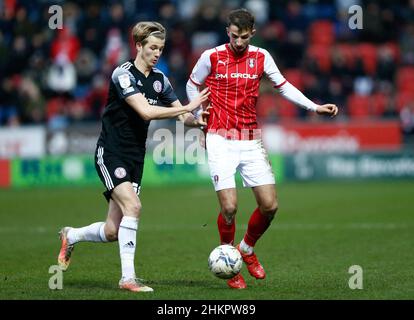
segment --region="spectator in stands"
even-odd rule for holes
[[[396,72],[396,67],[394,59],[390,48],[388,47],[383,47],[378,49],[378,60],[376,74],[377,78],[381,80],[386,80],[391,82],[393,80],[395,72]]]
[[[79,24],[79,32],[78,34],[82,43],[82,47],[86,48],[91,49],[96,56],[100,56],[102,50],[105,43],[103,40],[104,30],[104,26],[101,17],[101,6],[96,2],[92,2],[87,4],[84,10],[84,14]]]
[[[287,69],[298,69],[303,75],[304,93],[312,99],[326,95],[334,97],[340,90],[342,95],[349,96],[357,92],[372,93],[380,91],[383,86],[391,86],[394,93],[391,98],[397,114],[409,100],[410,89],[401,92],[397,79],[400,70],[414,64],[414,0],[398,1],[393,3],[355,0],[315,1],[310,4],[303,1],[238,0],[224,3],[218,0],[140,1],[59,1],[63,6],[64,30],[52,30],[48,28],[49,1],[3,1],[0,13],[0,125],[36,123],[41,119],[49,118],[32,104],[28,105],[27,98],[34,96],[45,103],[57,93],[69,91],[78,102],[68,106],[80,106],[86,100],[86,112],[75,112],[77,116],[84,114],[85,120],[98,119],[101,102],[98,96],[101,91],[93,85],[96,69],[111,72],[111,67],[121,56],[132,52],[126,39],[122,37],[132,20],[160,20],[171,28],[163,61],[159,61],[159,67],[170,71],[169,75],[179,97],[184,97],[180,84],[187,77],[200,51],[226,41],[226,34],[222,31],[223,19],[232,7],[242,4],[254,11],[261,27],[252,44],[268,48],[277,60],[282,72]],[[317,54],[323,53],[321,57],[309,56],[309,49],[313,47],[310,26],[322,18],[332,22],[334,41]],[[349,15],[348,10],[351,5],[361,5],[364,11],[363,22],[364,29],[351,31],[348,26]],[[14,79],[30,79],[35,83],[21,92]],[[378,61],[363,57],[360,48],[362,43]],[[278,118],[269,114],[267,121],[275,122]],[[120,38],[113,30],[121,30]],[[308,116],[300,111],[298,117]],[[339,103],[346,110],[347,106]]]
[[[19,80],[15,77],[13,78],[8,78],[4,79],[0,84],[0,97],[2,98],[0,101],[0,126],[2,125],[11,126],[16,125],[20,123],[20,118],[18,106],[20,105],[19,97],[15,93]]]
[[[400,36],[400,40],[399,43],[401,50],[401,58],[403,63],[408,64],[414,64],[414,22],[411,22],[404,27]]]
[[[76,70],[74,66],[66,54],[62,54],[56,58],[55,64],[54,62],[48,71],[47,76],[47,81],[48,89],[54,92],[59,93],[72,93],[72,92],[76,85]]]
[[[32,78],[28,77],[24,77],[21,82],[18,88],[21,104],[22,119],[22,123],[28,123],[41,124],[46,120],[45,115],[45,100],[39,88]]]
[[[287,31],[286,37],[286,41],[283,45],[282,50],[284,65],[288,68],[292,67],[296,67],[298,62],[302,60],[303,54],[305,51],[305,37],[306,35],[304,31],[308,29],[309,23],[307,17],[303,14],[302,7],[299,1],[289,1],[287,5],[286,11],[282,21],[283,21]]]
[[[400,113],[400,118],[403,131],[406,134],[414,134],[414,101],[410,101],[405,107],[403,107]]]
[[[53,41],[51,45],[51,56],[52,60],[56,61],[58,59],[63,58],[69,62],[74,62],[79,52],[81,45],[80,41],[77,36],[73,34],[71,30],[67,27],[63,27],[57,31],[57,37]]]

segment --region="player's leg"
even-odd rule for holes
[[[120,288],[136,292],[148,292],[153,291],[153,289],[138,282],[136,278],[134,263],[135,257],[137,234],[139,223],[139,219],[141,211],[141,203],[131,182],[123,182],[114,188],[111,195],[112,198],[120,208],[123,216],[119,224],[118,239],[121,262],[122,276],[119,284]]]
[[[206,137],[206,144],[208,156],[208,160],[211,178],[217,195],[220,206],[220,211],[217,218],[217,222],[221,244],[233,244],[234,240],[235,226],[234,218],[237,211],[237,197],[235,179],[235,175],[238,162],[238,157],[237,150],[232,149],[232,144],[220,135],[208,133]]]
[[[117,241],[118,239],[118,234],[119,226],[121,222],[123,216],[122,211],[118,204],[112,199],[110,199],[107,217],[104,228],[104,235],[106,239],[110,242]]]
[[[256,243],[269,227],[277,211],[278,207],[277,197],[276,192],[275,185],[269,184],[270,185],[265,185],[253,187],[252,189],[255,196],[258,207],[254,211],[250,218],[248,223],[248,227],[245,235],[243,239],[240,244],[240,249],[245,253],[249,254],[253,253],[253,249]]]
[[[217,191],[217,194],[220,206],[220,213],[218,214],[217,223],[220,236],[220,240],[221,244],[234,244],[235,228],[235,216],[237,212],[237,195],[236,188],[230,188]]]
[[[237,195],[236,188],[230,188],[217,191],[217,195],[219,200],[221,210],[218,216],[217,222],[219,231],[221,244],[234,244],[235,230],[235,216],[237,212]],[[240,273],[227,281],[228,286],[235,289],[243,289],[247,287],[244,279]]]
[[[103,222],[96,222],[87,226],[78,228],[68,227],[63,227],[59,233],[61,241],[61,248],[58,257],[58,264],[63,271],[66,271],[69,266],[71,260],[71,256],[74,249],[74,245],[79,242],[85,241],[92,242],[102,242],[115,241],[116,239],[110,236],[106,238],[106,230],[111,233],[112,229],[108,229],[107,223]],[[113,188],[114,184],[113,177],[109,172],[113,172],[110,164],[114,161],[107,152],[104,159],[104,152],[103,147],[98,146],[95,152],[95,165],[98,175],[105,186],[106,186],[107,190],[104,195],[109,203],[108,213],[108,217],[110,220],[114,219],[114,223],[117,219],[116,216],[123,215],[119,208],[111,199],[109,190]]]
[[[221,210],[218,216],[217,223],[220,236],[221,244],[234,244],[235,230],[235,216],[237,212],[237,195],[236,188],[230,188],[217,191],[217,195],[219,200]],[[247,287],[244,279],[240,273],[227,281],[228,286],[235,289],[243,289]]]
[[[241,142],[243,149],[241,156],[240,172],[245,187],[251,187],[256,198],[258,206],[254,211],[250,217],[247,230],[241,242],[238,246],[248,270],[251,275],[258,279],[265,279],[265,272],[262,266],[259,262],[254,251],[254,247],[256,243],[269,226],[277,209],[277,204],[274,175],[266,153],[260,140],[253,140],[251,141],[245,141]]]
[[[107,219],[106,222],[97,222],[87,226],[78,228],[69,228],[67,231],[67,238],[69,244],[73,244],[84,241],[91,242],[102,242],[117,241],[117,224],[119,227],[119,222],[122,217],[122,212],[117,204],[110,198],[108,209]]]
[[[220,211],[218,215],[217,222],[221,244],[233,244],[235,233],[235,217],[237,210],[237,196],[235,180],[235,175],[238,164],[238,151],[232,147],[232,142],[228,141],[218,134],[212,134],[208,133],[206,137],[206,144],[211,178],[220,204]],[[226,282],[231,288],[240,289],[246,288],[246,283],[240,274]]]
[[[240,249],[245,253],[249,254],[253,253],[253,248],[256,244],[257,240],[263,235],[269,226],[275,215],[278,207],[275,185],[271,184],[266,185],[254,187],[252,189],[255,196],[258,207],[254,211],[249,220],[246,233],[243,239],[240,244]]]
[[[254,211],[249,219],[247,230],[243,238],[237,247],[239,250],[250,274],[257,279],[264,279],[266,275],[265,271],[254,252],[254,248],[256,243],[269,227],[277,210],[277,204],[275,186],[272,184],[267,185],[257,186],[252,188],[254,195],[255,195],[258,206]]]
[[[119,224],[122,218],[122,212],[117,204],[111,199],[109,203],[107,219],[106,222],[96,222],[87,226],[78,228],[69,227],[65,227],[60,231],[61,247],[58,258],[58,264],[63,271],[67,270],[71,261],[71,256],[74,249],[74,245],[79,242],[109,242],[116,241]]]

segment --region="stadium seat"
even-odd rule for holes
[[[375,74],[376,70],[377,62],[377,49],[374,44],[367,43],[363,43],[357,46],[357,55],[360,56],[363,62],[365,72],[370,75],[371,75]]]
[[[409,93],[410,92],[414,93],[414,67],[412,66],[406,66],[398,69],[396,79],[397,86],[397,90],[401,92],[405,92]]]
[[[293,103],[282,97],[278,96],[277,97],[277,102],[276,100],[277,106],[277,115],[280,121],[281,120],[292,120],[297,118],[298,116],[298,107],[293,104]]]
[[[276,114],[277,104],[276,100],[277,98],[277,94],[273,93],[265,93],[260,95],[257,101],[256,109],[257,111],[257,116],[262,119],[271,117],[271,116]]]
[[[308,47],[307,54],[309,57],[316,60],[320,69],[324,72],[329,72],[331,68],[331,48],[330,46],[322,45],[313,45]]]
[[[354,65],[355,61],[355,57],[356,53],[355,52],[355,48],[353,45],[344,43],[339,44],[335,45],[335,49],[338,50],[345,59],[348,66],[349,67],[355,66]]]
[[[355,94],[352,94],[348,99],[347,104],[349,116],[352,118],[365,118],[370,116],[370,100],[369,96],[363,96]]]
[[[371,98],[371,106],[370,110],[372,115],[380,117],[384,112],[388,101],[388,97],[383,93],[375,93]]]
[[[414,92],[398,92],[396,98],[396,107],[398,112],[399,112],[406,106],[411,102],[414,102]]]
[[[400,50],[398,44],[394,42],[389,42],[379,45],[379,49],[384,48],[386,48],[390,51],[393,58],[394,63],[398,64],[400,61]]]
[[[304,89],[303,88],[303,76],[301,71],[299,70],[301,69],[288,69],[283,72],[284,77],[293,85],[300,90]]]
[[[57,115],[62,112],[63,106],[64,106],[64,102],[62,98],[58,97],[49,99],[46,105],[46,118],[49,120],[53,117]]]
[[[334,31],[334,27],[332,22],[328,20],[317,20],[312,23],[309,30],[309,40],[312,45],[321,45],[328,46],[332,44],[334,42],[335,38]]]

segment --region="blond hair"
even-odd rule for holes
[[[140,43],[141,43],[143,47],[147,42],[149,40],[147,40],[149,36],[153,36],[163,40],[165,40],[166,35],[166,31],[165,29],[160,23],[152,21],[143,21],[145,22],[140,22],[135,25],[132,30],[132,35],[135,44],[139,42]]]

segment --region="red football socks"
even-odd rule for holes
[[[260,213],[259,207],[258,209],[257,207],[251,216],[248,223],[248,227],[246,233],[244,237],[244,242],[248,245],[252,247],[254,247],[256,242],[262,235],[267,229],[270,225],[271,221],[268,217]]]
[[[219,231],[221,244],[229,244],[233,245],[234,244],[235,230],[235,219],[234,217],[230,225],[228,223],[221,213],[220,212],[217,219],[217,223]]]

